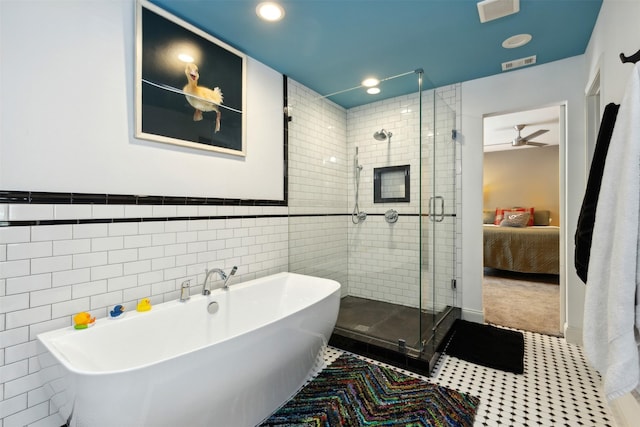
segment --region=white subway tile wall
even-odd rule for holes
[[[191,279],[191,292],[198,292],[204,278],[205,268],[238,266],[237,280],[246,280],[288,270],[288,223],[286,207],[228,207],[228,215],[253,215],[258,217],[252,218],[103,223],[91,224],[0,227],[0,383],[0,401],[1,427],[30,425],[59,427],[62,423],[49,401],[50,392],[45,383],[57,374],[54,368],[40,370],[36,337],[39,333],[71,325],[74,313],[86,311],[99,318],[104,317],[113,305],[124,304],[127,310],[134,310],[138,300],[147,297],[155,304],[178,298],[181,281]],[[86,219],[84,206],[71,206],[58,210],[53,206],[9,205],[10,221],[62,219],[53,215],[65,211],[65,219],[71,219],[73,213],[79,213],[80,219]],[[136,206],[122,205],[91,209],[96,219],[122,216],[127,213],[158,215],[162,217],[181,215],[177,206]],[[196,206],[188,207],[180,206],[181,212],[218,211]]]
[[[420,290],[419,279],[420,264],[419,251],[419,214],[420,204],[419,191],[420,187],[419,98],[417,93],[353,108],[348,111],[348,150],[351,157],[355,156],[357,146],[359,164],[363,166],[360,174],[359,199],[359,208],[368,214],[367,220],[358,224],[349,223],[349,295],[370,299],[380,300],[412,307],[418,307]],[[374,203],[373,190],[375,168],[410,165],[410,202]],[[382,215],[389,209],[395,209],[399,215],[398,222],[391,224],[387,223]],[[350,204],[355,203],[355,169],[350,166]],[[383,141],[375,140],[373,134],[383,128],[392,134],[391,138]]]
[[[352,159],[347,154],[345,141],[347,137],[346,110],[325,99],[320,99],[319,95],[291,79],[288,86],[288,103],[292,120],[289,124],[289,166],[288,170],[289,184],[289,243],[290,271],[333,279],[342,284],[342,294],[346,295],[348,291],[347,268],[348,249],[347,244],[348,229],[345,214],[348,210],[348,166]]]

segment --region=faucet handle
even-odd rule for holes
[[[185,302],[190,299],[190,281],[192,280],[188,279],[190,280],[183,281],[181,285],[181,292],[179,301],[181,302]]]

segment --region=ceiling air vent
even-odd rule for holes
[[[519,12],[519,0],[484,0],[477,3],[478,11],[481,23],[483,23]]]
[[[532,56],[502,63],[502,71],[507,71],[521,67],[536,64],[536,55]]]

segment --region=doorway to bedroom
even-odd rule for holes
[[[558,336],[562,335],[561,321],[560,238],[560,158],[563,106],[558,105],[522,111],[488,115],[483,118],[484,146],[483,169],[483,305],[485,322],[523,330]]]

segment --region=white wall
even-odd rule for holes
[[[600,72],[600,95],[602,109],[609,102],[620,102],[633,65],[620,63],[619,54],[632,55],[639,49],[640,31],[640,2],[633,0],[604,0],[591,40],[584,55],[544,65],[463,83],[463,204],[466,212],[478,212],[482,203],[481,179],[482,133],[482,115],[493,112],[520,110],[567,101],[567,148],[560,153],[566,188],[561,214],[563,218],[564,256],[565,287],[566,334],[568,341],[581,343],[584,299],[584,285],[576,275],[573,266],[573,236],[583,196],[588,168],[585,137],[585,94],[595,75]],[[467,316],[480,319],[482,315],[481,273],[482,269],[480,215],[466,217],[463,223],[463,309]]]
[[[634,65],[621,63],[619,56],[620,52],[629,57],[640,49],[640,2],[636,0],[604,0],[599,16],[587,49],[585,53],[587,66],[588,78],[589,83],[600,70],[601,103],[602,109],[610,102],[621,103],[625,87],[632,69]]]
[[[185,196],[283,200],[283,164],[282,75],[249,58],[247,65],[247,153],[246,158],[134,139],[134,62],[135,54],[134,1],[21,1],[3,0],[0,4],[1,75],[0,190],[15,190]]]
[[[561,266],[569,303],[566,309],[567,337],[581,336],[582,312],[584,297],[584,286],[573,270],[573,237],[586,181],[584,174],[585,151],[584,112],[585,61],[583,55],[547,64],[462,83],[462,130],[463,134],[462,153],[463,184],[462,203],[465,212],[479,214],[465,216],[462,233],[463,294],[462,301],[463,312],[466,317],[478,320],[482,319],[482,241],[481,212],[483,203],[482,180],[483,137],[482,120],[485,114],[525,110],[542,106],[567,104],[567,139],[566,148],[560,152],[560,162],[564,167],[564,175],[559,176],[567,191],[559,196],[567,203],[560,207],[564,260]]]

